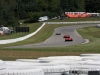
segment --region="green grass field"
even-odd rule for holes
[[[30,28],[30,32],[28,34],[27,32],[23,33],[17,33],[14,31],[15,32],[10,35],[8,35],[0,36],[0,40],[8,39],[12,39],[24,36],[35,31],[38,27],[40,27],[42,23],[34,23],[30,24],[23,24],[19,27],[29,27]]]
[[[2,45],[0,45],[0,58],[4,60],[14,60],[20,58],[36,58],[44,56],[49,56],[64,55],[79,55],[83,53],[100,53],[100,28],[94,27],[96,26],[91,27],[87,27],[78,29],[77,30],[82,37],[90,40],[90,42],[86,44],[75,45],[71,46],[61,47],[55,47],[39,48],[31,48],[27,49],[23,48],[23,49],[18,48],[14,49],[12,48],[8,49],[3,47],[12,46],[21,45],[32,44],[41,42],[45,40],[52,35],[53,32],[55,28],[63,26],[68,26],[66,25],[47,25],[43,27],[44,28],[39,31],[41,32],[39,32],[35,35],[31,37],[30,38],[23,41],[10,44]],[[35,23],[35,26],[34,24],[29,24],[31,28],[32,30],[30,31],[35,31],[40,25],[41,27],[41,23]],[[94,19],[95,18],[92,19],[91,18],[91,22],[93,19],[96,20],[99,20],[99,18],[98,18]],[[87,19],[83,19],[81,20],[86,21],[86,20],[88,21]],[[6,38],[9,36],[2,36]],[[78,19],[76,20],[79,21],[82,19]],[[73,19],[73,21],[77,21],[75,20],[77,19]],[[72,21],[71,18],[70,21]],[[0,38],[1,40],[1,36]],[[31,26],[32,25],[32,28]]]

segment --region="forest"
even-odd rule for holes
[[[100,1],[98,0],[0,0],[0,25],[10,26],[14,27],[15,26],[19,26],[19,20],[23,20],[24,18],[25,22],[30,22],[32,23],[37,22],[37,21],[40,16],[44,16],[46,15],[50,17],[48,18],[51,18],[55,16],[58,16],[65,12],[93,12],[91,13],[98,12],[99,14],[100,10]]]

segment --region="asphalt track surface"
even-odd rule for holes
[[[61,47],[73,45],[85,43],[87,41],[79,35],[76,30],[78,28],[86,27],[91,26],[95,26],[98,24],[82,24],[84,25],[79,25],[65,26],[54,29],[54,32],[51,37],[50,37],[46,40],[44,42],[33,44],[18,46],[6,47],[9,48],[32,48],[45,47]],[[73,38],[73,41],[66,41],[65,43],[65,39],[62,37],[65,35],[70,35],[71,38]],[[62,34],[60,35],[56,35],[57,32],[60,32]]]

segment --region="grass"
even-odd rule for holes
[[[46,25],[39,31],[41,32],[39,32],[35,35],[31,37],[26,40],[19,42],[8,44],[0,45],[1,49],[2,47],[13,46],[21,45],[32,44],[42,42],[51,36],[55,28],[63,26],[67,26],[65,25]]]
[[[19,27],[29,27],[30,28],[30,32],[28,34],[27,32],[21,33],[17,33],[14,31],[15,32],[9,35],[0,36],[0,40],[8,39],[12,39],[24,36],[35,31],[36,31],[36,29],[40,27],[42,23],[34,23],[30,24],[23,24]]]
[[[23,48],[23,49],[18,48],[14,49],[13,48],[9,49],[5,48],[2,47],[13,46],[20,45],[31,44],[41,42],[45,40],[52,35],[53,32],[55,28],[63,26],[66,26],[64,25],[47,25],[43,27],[44,28],[39,31],[41,32],[39,32],[35,35],[26,40],[20,42],[4,45],[0,45],[0,58],[4,60],[15,60],[19,58],[33,58],[31,59],[35,58],[47,56],[65,55],[80,55],[82,53],[100,53],[100,28],[94,27],[95,26],[91,27],[86,27],[78,29],[77,30],[82,37],[85,38],[89,39],[90,41],[90,42],[86,44],[82,44],[70,46],[62,47],[55,47],[39,48],[31,48],[27,49]]]

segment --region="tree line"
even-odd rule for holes
[[[44,16],[46,15],[50,17],[48,18],[52,18],[52,17],[60,15],[65,12],[100,12],[100,1],[98,0],[0,0],[0,25],[2,25],[2,24],[6,26],[18,26],[19,24],[19,20],[23,19],[27,20],[24,22],[37,22],[37,21],[40,16]]]

